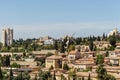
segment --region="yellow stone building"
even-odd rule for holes
[[[57,55],[54,55],[46,58],[46,63],[45,61],[46,65],[46,68],[51,68],[49,67],[53,66],[53,68],[62,68],[62,57]]]

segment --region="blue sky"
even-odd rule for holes
[[[26,39],[27,38],[31,38],[35,37],[37,38],[41,36],[49,35],[55,37],[59,37],[63,36],[67,34],[72,35],[70,34],[76,33],[75,36],[81,36],[98,35],[102,35],[103,32],[108,33],[108,32],[116,27],[119,29],[120,23],[120,4],[119,6],[120,0],[0,0],[0,30],[5,27],[9,27],[14,29],[14,38],[17,39],[22,38]]]

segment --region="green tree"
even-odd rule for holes
[[[115,80],[117,79],[113,76],[109,74],[107,74],[107,71],[102,64],[98,66],[96,70],[97,74],[97,76],[98,80]]]
[[[1,67],[0,65],[0,80],[4,79],[3,78]]]
[[[93,51],[96,51],[97,49],[96,44],[93,49]]]
[[[10,56],[9,55],[5,57],[6,59],[5,63],[7,67],[10,66]]]
[[[75,71],[70,71],[68,74],[68,76],[74,80],[76,80],[76,78],[77,76]]]
[[[110,36],[109,39],[110,44],[114,47],[116,47],[116,38],[114,33],[113,36]]]
[[[23,79],[26,80],[30,80],[30,76],[28,72],[24,72],[23,75]]]
[[[9,80],[13,80],[13,73],[12,68],[10,68],[9,75]]]
[[[23,55],[23,57],[26,57],[26,52],[24,50]]]
[[[97,74],[97,76],[98,80],[104,80],[106,75],[107,75],[107,71],[104,67],[103,69],[103,65],[101,63],[97,68],[96,70]]]
[[[93,48],[94,46],[92,38],[90,38],[89,47],[92,52],[93,50]]]
[[[65,47],[64,42],[61,42],[60,52],[63,53],[65,52]]]
[[[2,49],[3,45],[0,41],[0,51]]]
[[[45,63],[45,58],[43,57],[39,58],[35,58],[35,61],[37,61],[38,65],[41,66]]]
[[[112,51],[116,48],[113,46],[109,46],[107,50]]]
[[[30,76],[28,72],[20,72],[22,73],[18,74],[18,78],[17,76],[18,80],[30,80]]]
[[[96,64],[98,65],[99,64],[103,64],[104,62],[104,56],[100,54],[97,55]]]
[[[54,80],[56,80],[56,77],[55,72],[54,70],[53,79]]]
[[[1,57],[1,66],[4,66],[9,67],[10,65],[10,56],[8,55],[6,56]]]
[[[104,80],[115,80],[117,79],[113,76],[109,74],[106,75]]]
[[[37,80],[37,75],[36,73],[34,80]]]
[[[107,51],[106,50],[105,57],[108,57],[109,56],[109,52]]]
[[[88,80],[91,80],[91,77],[89,73]]]
[[[53,70],[54,68],[52,64],[49,70]]]
[[[16,68],[20,68],[20,65],[14,62],[14,63],[11,64],[11,67]]]
[[[84,80],[84,76],[82,76],[82,80]]]
[[[101,41],[101,39],[99,35],[97,38],[97,41]]]
[[[73,50],[75,50],[75,45],[70,45],[68,49],[69,52]]]
[[[5,60],[6,62],[5,57],[4,55],[2,58],[1,56],[1,66],[5,66]]]
[[[52,56],[54,54],[50,52],[49,51],[46,55],[46,57]]]
[[[104,34],[103,32],[102,40],[106,40],[105,32]]]
[[[48,80],[51,76],[49,71],[42,71],[40,68],[39,75],[39,80]]]
[[[77,45],[78,45],[82,42],[82,38],[76,38],[75,40]]]
[[[61,80],[66,80],[65,76],[62,74],[61,75]]]
[[[35,52],[38,46],[35,42],[32,44],[32,47]]]
[[[54,46],[55,50],[58,50],[58,43],[56,39],[54,42]]]
[[[64,62],[63,69],[64,70],[69,70],[70,69],[68,65],[65,63]]]
[[[19,75],[18,73],[17,79],[19,80],[23,80],[23,73],[21,71]]]

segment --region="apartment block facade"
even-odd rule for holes
[[[3,29],[2,30],[2,40],[3,46],[10,46],[12,44],[13,40],[13,29],[7,28]]]

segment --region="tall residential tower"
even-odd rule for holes
[[[7,28],[3,29],[2,30],[2,40],[3,46],[10,46],[12,44],[13,40],[13,29]]]

